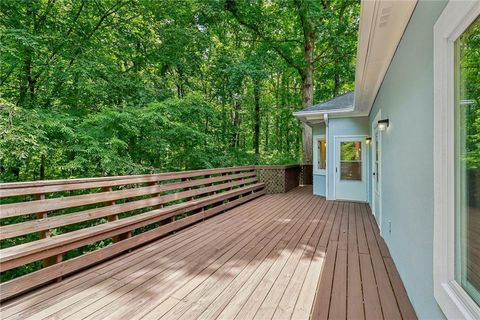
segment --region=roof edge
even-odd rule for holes
[[[293,115],[297,117],[304,116],[308,116],[319,115],[335,113],[341,113],[350,112],[354,111],[354,106],[352,105],[351,107],[345,108],[334,109],[326,110],[319,110],[305,111],[301,111],[293,112]]]
[[[357,52],[357,60],[355,78],[355,103],[354,107],[356,111],[369,113],[377,96],[384,79],[393,60],[398,47],[405,33],[410,22],[418,2],[417,0],[399,1],[394,1],[382,0],[374,1],[362,0],[361,6],[359,36]],[[383,57],[379,61],[379,57]]]

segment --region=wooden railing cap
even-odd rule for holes
[[[289,165],[259,165],[255,166],[255,169],[266,170],[270,170],[277,169],[282,170],[294,168],[301,168],[301,165],[297,164],[293,164]]]

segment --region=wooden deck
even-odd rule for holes
[[[386,319],[415,318],[415,314],[390,256],[367,206],[363,204],[343,202],[331,202],[312,195],[311,187],[300,187],[286,194],[267,195],[203,222],[76,274],[62,281],[29,293],[2,305],[1,319],[252,319],[307,319],[311,317],[317,319]]]

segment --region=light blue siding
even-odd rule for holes
[[[446,1],[420,1],[417,6],[384,80],[370,115],[371,121],[381,108],[382,118],[390,118],[390,126],[382,135],[382,192],[383,234],[410,298],[420,319],[438,319],[444,317],[433,296],[433,187],[433,27],[445,5]],[[387,226],[391,220],[391,234]]]
[[[324,175],[314,174],[313,177],[313,192],[316,196],[317,195],[325,197],[326,193],[326,176]]]
[[[312,125],[312,132],[313,136],[318,135],[326,134],[325,133],[325,124],[323,123],[318,123],[320,124],[316,124]]]
[[[333,147],[334,139],[335,136],[362,135],[369,135],[369,129],[370,125],[368,117],[356,117],[352,118],[333,118],[329,119],[328,127],[327,148],[327,160],[328,172],[333,173],[335,172],[335,166],[334,161],[335,155]],[[333,191],[335,174],[328,174],[328,192],[327,199],[333,199]],[[370,176],[368,169],[367,170],[367,176]],[[369,166],[367,164],[367,169]]]

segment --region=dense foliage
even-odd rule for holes
[[[468,169],[480,170],[480,18],[478,18],[463,35],[458,42],[459,48],[458,52],[459,56],[457,58],[460,63],[458,78],[460,82],[458,96],[460,103],[458,115],[462,119],[459,119],[465,127],[465,146],[464,155]]]
[[[353,88],[359,2],[350,0],[284,0],[280,1],[188,0],[97,0],[93,1],[17,0],[0,1],[0,180],[7,181],[96,176],[191,169],[260,163],[289,163],[301,161],[301,128],[291,114],[302,107],[302,96],[310,94],[304,87],[306,75],[311,71],[315,85],[313,100],[317,102]],[[314,48],[306,47],[309,39],[313,39]],[[304,54],[312,50],[312,60]]]

